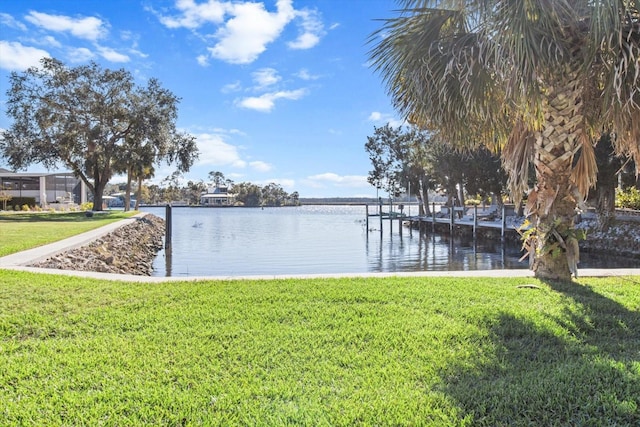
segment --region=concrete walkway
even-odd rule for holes
[[[119,228],[135,221],[147,213],[143,213],[118,221],[90,231],[53,243],[6,256],[0,258],[0,269],[22,271],[110,280],[133,282],[158,283],[173,281],[230,280],[250,280],[283,279],[291,278],[298,279],[307,279],[353,277],[370,277],[374,278],[389,277],[512,277],[533,278],[533,273],[526,269],[502,270],[441,271],[405,272],[373,273],[343,273],[337,274],[277,275],[231,276],[199,276],[157,277],[113,274],[93,272],[38,268],[28,266],[65,251],[73,249],[89,243]],[[640,264],[638,268],[616,269],[578,269],[579,277],[632,276],[640,276]]]

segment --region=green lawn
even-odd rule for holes
[[[174,282],[154,284],[112,282],[0,270],[0,425],[150,425],[345,426],[374,425],[493,426],[640,425],[640,277],[581,279],[571,285],[544,284],[534,279],[455,278],[358,278],[295,280]],[[531,283],[539,288],[518,288]]]
[[[0,257],[53,242],[94,229],[115,221],[131,216],[138,212],[129,212],[115,211],[96,214],[93,218],[87,218],[84,212],[71,212],[55,213],[51,212],[31,213],[0,213]]]

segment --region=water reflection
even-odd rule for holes
[[[401,234],[396,220],[391,234],[386,220],[382,230],[376,220],[367,229],[364,206],[304,206],[292,208],[269,208],[261,209],[239,208],[173,208],[173,231],[171,251],[160,251],[154,263],[154,276],[216,276],[390,272],[461,270],[520,269],[529,267],[527,262],[518,262],[521,252],[519,243],[476,240],[469,236],[453,236],[435,234],[427,227],[428,233],[403,228]],[[636,267],[637,261],[584,254],[580,267],[609,268]],[[143,208],[157,216],[164,217],[164,208]]]

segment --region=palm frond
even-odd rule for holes
[[[509,191],[517,205],[521,202],[523,196],[529,189],[528,181],[530,165],[533,161],[535,138],[522,120],[515,123],[507,143],[502,152],[502,158],[503,166],[508,175],[508,184]]]
[[[573,182],[576,186],[583,200],[576,200],[577,202],[581,202],[586,199],[590,188],[595,185],[597,178],[597,165],[594,147],[589,140],[588,136],[583,133],[580,138],[579,145],[581,149],[580,155],[572,171],[571,178]]]

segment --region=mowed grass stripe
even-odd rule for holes
[[[533,279],[451,278],[357,278],[297,280],[175,282],[159,284],[122,283],[0,270],[0,399],[3,403],[0,422],[10,425],[339,425],[635,425],[640,422],[640,277],[585,279],[570,285],[545,284]],[[523,284],[535,284],[539,289],[517,288]]]
[[[121,212],[115,211],[97,214],[90,218],[86,217],[85,212],[75,212],[53,213],[48,212],[36,213],[0,213],[0,257],[54,242],[95,229],[108,224],[134,215],[137,212]]]

